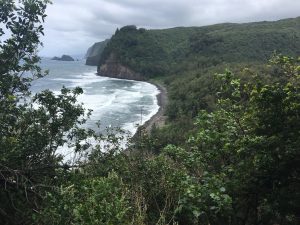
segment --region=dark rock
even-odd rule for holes
[[[52,60],[63,61],[75,61],[71,56],[67,55],[62,55],[62,57],[61,58],[57,57],[53,57]]]
[[[123,65],[115,59],[114,55],[112,54],[106,61],[103,65],[99,66],[98,67],[97,71],[98,75],[108,77],[122,79],[136,80],[141,81],[145,80],[145,77],[141,76],[140,74],[135,72],[129,68]]]

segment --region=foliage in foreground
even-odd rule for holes
[[[68,211],[68,216],[51,221],[55,224],[71,224],[67,218],[72,218],[72,224],[85,224],[91,217],[96,224],[244,224],[299,224],[298,216],[300,199],[299,192],[299,148],[300,80],[299,59],[280,56],[276,56],[272,59],[274,82],[266,85],[258,79],[242,84],[238,78],[228,71],[215,77],[218,88],[216,109],[212,112],[201,111],[196,121],[197,133],[189,139],[186,149],[170,145],[158,154],[153,154],[151,140],[145,137],[125,153],[116,154],[112,152],[92,154],[90,160],[76,176],[76,182],[72,181],[50,198],[51,202],[46,204],[43,213],[49,215],[48,218],[55,218],[70,208],[75,210]],[[105,182],[110,191],[99,191],[93,186],[96,179],[101,183]],[[116,182],[110,187],[112,176]],[[108,210],[112,213],[103,215]],[[88,208],[89,212],[81,210]],[[66,209],[59,206],[64,205]]]
[[[43,33],[41,23],[43,19],[47,1],[22,0],[17,6],[11,1],[1,1],[0,21],[11,31],[12,36],[1,43],[0,54],[1,69],[0,80],[0,156],[0,224],[160,224],[216,224],[248,225],[253,224],[299,224],[300,187],[299,183],[300,101],[300,59],[280,56],[275,56],[272,60],[271,82],[266,83],[256,77],[243,83],[230,72],[216,76],[215,84],[216,96],[216,104],[213,110],[200,111],[195,124],[196,133],[189,139],[185,148],[169,145],[157,154],[153,154],[153,141],[146,136],[142,136],[140,141],[128,147],[126,151],[120,152],[120,137],[109,134],[106,138],[80,126],[84,121],[85,109],[76,103],[76,96],[83,91],[79,88],[72,90],[63,88],[60,95],[56,96],[48,90],[31,97],[29,90],[31,80],[26,73],[30,73],[37,77],[42,76],[42,72],[36,64],[40,59],[34,54],[39,43],[39,35]],[[73,148],[78,155],[88,149],[85,160],[64,164],[56,149],[66,144]],[[97,141],[107,140],[105,145],[97,144],[91,148],[88,137],[92,137]]]
[[[0,224],[32,224],[32,214],[39,211],[46,192],[51,190],[62,182],[68,174],[68,169],[77,164],[69,163],[64,164],[61,155],[57,153],[58,149],[64,146],[72,148],[79,154],[88,147],[87,137],[96,136],[93,131],[82,129],[81,124],[85,123],[85,117],[89,115],[81,104],[77,103],[76,97],[83,92],[81,88],[70,90],[63,88],[60,94],[54,95],[51,91],[46,90],[33,96],[30,92],[30,85],[32,80],[43,77],[46,73],[37,64],[40,60],[36,53],[40,43],[39,37],[44,34],[42,24],[46,16],[45,11],[49,0],[22,0],[17,2],[10,0],[0,1],[0,38],[0,147]]]

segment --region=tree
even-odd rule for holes
[[[69,90],[64,87],[56,97],[51,91],[47,90],[32,96],[30,92],[30,82],[47,74],[36,64],[41,60],[37,55],[37,50],[41,43],[39,39],[43,32],[42,24],[46,16],[45,11],[49,0],[21,0],[17,2],[10,0],[0,0],[0,21],[2,25],[0,31],[1,40],[0,45],[0,152],[0,224],[29,224],[32,218],[32,214],[39,212],[41,202],[46,190],[50,190],[56,185],[60,183],[65,173],[71,165],[63,165],[61,156],[57,152],[58,148],[67,144],[77,152],[87,148],[88,144],[81,142],[88,136],[92,136],[93,132],[80,128],[80,124],[85,122],[86,111],[81,104],[76,103],[76,97],[83,92],[80,88]]]
[[[65,182],[64,186],[60,187],[56,192],[48,193],[46,199],[47,205],[36,218],[37,224],[55,224],[59,225],[80,224],[103,225],[110,224],[130,224],[128,218],[130,208],[128,198],[129,193],[116,173],[112,172],[106,177],[85,178],[84,176],[80,179],[76,179]]]
[[[299,84],[300,72],[300,59],[278,55],[273,57],[271,61],[272,65],[270,72],[273,80],[270,84],[263,83],[258,77],[252,82],[242,84],[238,78],[228,71],[224,74],[218,75],[220,87],[218,95],[217,109],[211,113],[202,111],[197,121],[199,128],[197,135],[192,140],[193,152],[197,153],[205,174],[210,177],[222,178],[222,185],[232,200],[232,213],[228,221],[221,224],[298,224],[299,220],[298,215],[300,198],[299,193],[299,166],[300,161],[299,148],[299,137],[300,124],[298,119],[300,115],[300,88]],[[211,216],[212,224],[219,224]]]

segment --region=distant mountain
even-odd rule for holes
[[[85,56],[86,60],[86,65],[97,66],[99,62],[102,52],[106,46],[109,41],[109,39],[107,39],[104,41],[95,43],[94,45],[89,48]]]
[[[125,71],[126,75],[129,70],[145,78],[164,75],[177,74],[182,74],[183,71],[194,71],[200,68],[205,68],[223,63],[264,62],[271,56],[274,51],[292,56],[300,55],[300,17],[297,18],[280,20],[275,22],[261,22],[238,24],[229,23],[200,27],[180,27],[168,29],[156,30],[137,29],[135,26],[126,26],[117,31],[112,37],[109,42],[99,46],[106,48],[99,50],[95,47],[90,50],[90,55],[97,55],[97,60],[93,61],[93,64],[98,61],[99,55],[98,72],[101,75],[108,75],[122,77],[122,73]],[[124,70],[123,66],[129,69]]]
[[[75,61],[71,56],[67,55],[62,55],[62,57],[53,57],[52,60],[63,61]]]

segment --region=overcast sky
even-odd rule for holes
[[[200,26],[226,22],[246,22],[266,20],[275,20],[300,16],[300,0],[52,0],[53,4],[49,6],[47,12],[48,16],[45,25],[45,37],[43,37],[44,47],[41,51],[41,55],[46,56],[50,56],[66,54],[74,55],[81,54],[85,54],[86,50],[95,42],[101,41],[111,36],[117,28],[127,25],[137,25],[138,27],[153,28],[166,28],[180,26]]]

